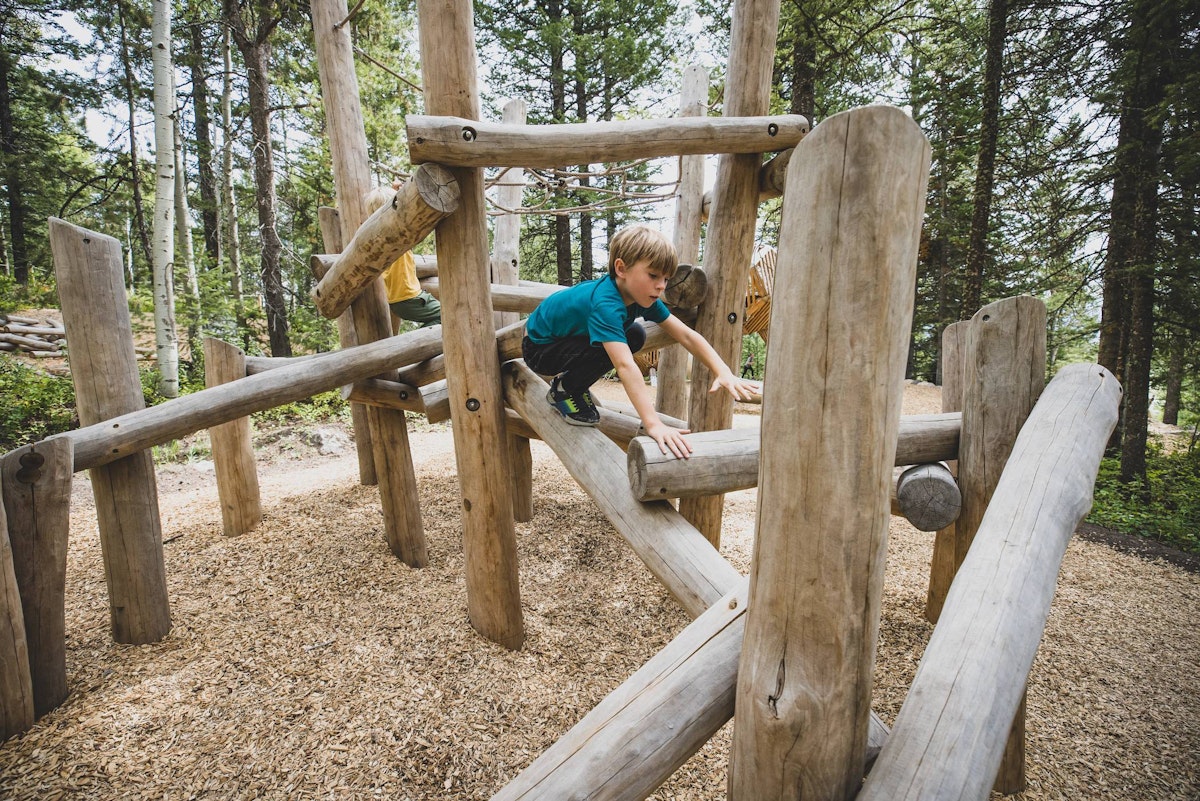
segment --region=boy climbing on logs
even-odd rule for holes
[[[639,225],[620,230],[609,242],[609,274],[555,293],[542,302],[528,318],[522,348],[526,365],[543,376],[553,376],[547,400],[572,425],[595,426],[601,418],[589,388],[606,373],[615,368],[629,398],[641,418],[645,432],[657,442],[662,453],[686,459],[692,450],[684,436],[689,430],[676,429],[660,421],[633,355],[645,345],[646,331],[637,321],[639,317],[656,323],[715,375],[709,392],[724,387],[736,400],[748,399],[759,391],[758,385],[735,376],[704,337],[672,315],[661,298],[678,265],[675,247],[658,231]]]

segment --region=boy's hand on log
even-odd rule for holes
[[[685,438],[684,434],[691,433],[686,429],[682,430],[671,427],[660,421],[647,429],[647,435],[656,441],[662,454],[666,455],[671,452],[676,458],[687,459],[692,452],[692,448]]]
[[[723,387],[738,401],[747,401],[762,394],[762,386],[761,382],[737,377],[730,372],[726,371],[714,379],[709,391],[713,393]]]

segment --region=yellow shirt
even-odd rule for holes
[[[385,270],[382,277],[386,288],[387,300],[389,304],[411,299],[420,294],[421,288],[415,272],[415,260],[411,252],[406,252]]]

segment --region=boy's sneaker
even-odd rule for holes
[[[600,414],[589,390],[585,390],[578,394],[571,394],[561,388],[558,377],[554,377],[547,395],[548,402],[563,416],[568,424],[580,426],[596,426],[600,420]]]

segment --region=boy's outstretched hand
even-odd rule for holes
[[[725,372],[714,379],[709,391],[713,393],[723,387],[738,401],[747,401],[762,394],[763,388],[761,382],[737,377],[730,372]]]
[[[647,429],[647,435],[654,439],[660,448],[661,453],[665,455],[671,453],[677,458],[687,459],[692,452],[692,448],[685,438],[684,434],[691,433],[688,429],[680,430],[660,422]]]

